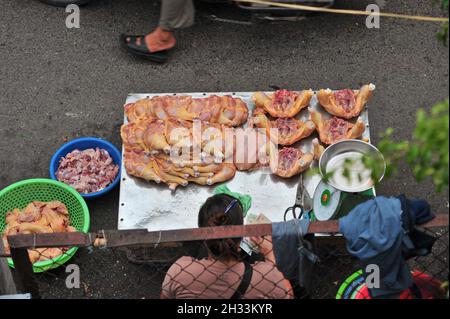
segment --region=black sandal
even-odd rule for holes
[[[150,52],[145,42],[145,36],[129,35],[121,34],[120,39],[121,45],[129,52],[135,55],[143,57],[157,63],[164,63],[168,61],[169,55],[169,51],[167,50],[155,52]],[[141,38],[140,45],[137,44],[137,38]],[[129,42],[127,41],[128,37],[130,40]]]

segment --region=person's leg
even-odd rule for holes
[[[176,29],[189,27],[189,26],[193,25],[195,12],[193,2],[193,0],[162,0],[161,12],[159,26],[152,32],[146,36],[136,35],[129,35],[121,34],[120,41],[123,47],[128,51],[136,55],[145,57],[155,62],[162,63],[166,62],[168,59],[168,50],[172,49],[175,46],[176,42],[173,32]]]
[[[163,0],[162,3],[160,16],[159,27],[166,31],[171,31],[192,26],[194,23],[195,10],[192,0]]]
[[[157,29],[145,37],[145,41],[148,47],[151,52],[156,52],[170,49],[175,46],[176,42],[173,32],[174,30],[188,27],[194,24],[195,9],[192,0],[162,0],[160,19]]]

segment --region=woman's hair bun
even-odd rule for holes
[[[243,210],[241,205],[239,204],[231,208],[226,215],[225,211],[235,198],[225,194],[217,194],[207,199],[199,211],[198,222],[198,227],[208,227],[234,225],[243,225]],[[241,238],[233,239],[210,240],[206,241],[206,244],[211,253],[216,257],[220,259],[235,259],[239,257],[239,246]]]

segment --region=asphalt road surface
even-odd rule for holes
[[[376,144],[378,133],[392,126],[398,139],[408,139],[412,132],[417,108],[429,106],[448,97],[449,83],[448,49],[435,38],[440,24],[389,19],[381,19],[381,29],[366,29],[363,17],[323,14],[311,16],[299,22],[250,25],[224,23],[210,20],[209,15],[245,20],[249,17],[234,8],[201,4],[197,12],[197,22],[194,27],[177,32],[178,44],[169,64],[155,65],[129,55],[120,49],[118,39],[121,32],[139,34],[148,32],[158,23],[159,3],[147,0],[96,0],[81,9],[81,29],[66,29],[64,9],[47,6],[35,0],[0,0],[0,188],[25,178],[48,177],[49,158],[65,140],[83,136],[96,136],[107,139],[120,146],[119,128],[123,118],[122,107],[128,92],[142,92],[257,91],[277,86],[289,89],[312,88],[356,88],[365,83],[376,82],[377,90],[371,102],[370,116],[372,136]],[[147,298],[159,296],[159,285],[151,279],[154,269],[129,263],[123,253],[107,251],[91,253],[81,250],[72,261],[81,267],[83,289],[66,290],[64,283],[64,270],[60,269],[40,276],[44,297],[65,297]],[[401,193],[429,200],[436,211],[448,211],[448,194],[436,194],[430,182],[416,183],[407,168],[401,167],[398,177],[385,181],[378,189],[379,194],[394,195]],[[118,190],[90,203],[92,230],[117,228]],[[384,11],[441,16],[441,11],[429,1],[413,0],[387,0]],[[370,1],[340,0],[335,7],[363,9]]]

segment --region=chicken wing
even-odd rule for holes
[[[125,105],[125,113],[129,122],[146,119],[155,119],[166,120],[171,117],[182,120],[192,121],[196,119],[213,123],[217,123],[229,126],[239,126],[246,122],[248,115],[248,109],[246,103],[240,99],[229,96],[219,96],[213,95],[205,98],[193,98],[189,96],[156,96]]]
[[[29,223],[37,221],[40,217],[41,215],[40,208],[34,205],[34,203],[29,203],[25,208],[19,215],[18,220],[20,222],[27,222]]]
[[[330,145],[342,140],[361,138],[365,130],[365,125],[362,120],[358,119],[356,123],[354,124],[348,121],[337,117],[333,117],[327,120],[324,120],[319,112],[311,110],[310,108],[311,118],[314,123],[319,134],[320,141],[326,145]]]
[[[304,108],[308,106],[313,96],[313,90],[306,90],[298,93],[296,92],[285,90],[279,90],[271,94],[267,95],[261,92],[256,92],[253,96],[253,101],[255,102],[257,113],[260,113],[261,109],[263,109],[273,117],[293,117],[297,114]]]
[[[319,160],[325,150],[325,147],[318,142],[320,141],[316,138],[314,138],[312,142],[313,144],[313,150],[314,158],[315,160]]]
[[[375,85],[371,84],[367,85],[364,85],[361,89],[356,91],[348,89],[333,91],[329,89],[322,89],[318,92],[317,97],[319,102],[330,114],[347,119],[351,119],[360,115],[364,107],[375,89]]]
[[[311,121],[304,122],[295,118],[278,118],[274,121],[270,121],[265,115],[261,113],[254,117],[250,121],[250,125],[266,129],[266,134],[271,137],[275,144],[279,144],[285,146],[291,145],[311,135],[315,130],[315,124]]]

